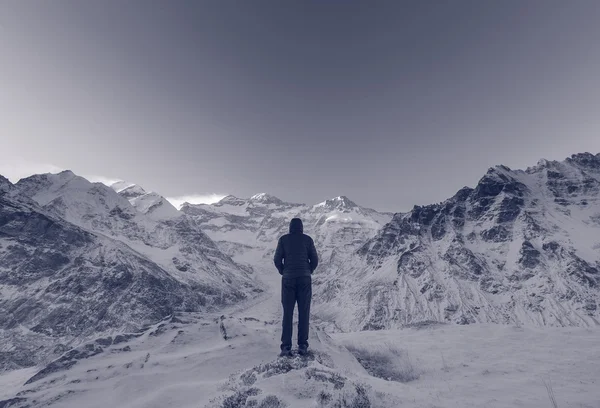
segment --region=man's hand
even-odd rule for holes
[[[284,253],[283,246],[281,238],[280,238],[273,258],[275,266],[280,274],[281,275],[283,275],[284,263]]]

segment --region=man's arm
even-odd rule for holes
[[[308,252],[310,265],[311,269],[311,274],[317,267],[319,262],[317,252],[314,243],[314,242],[311,237],[310,239],[309,250]]]
[[[274,259],[274,263],[277,269],[282,276],[283,274],[283,270],[284,266],[283,262],[284,258],[284,251],[282,242],[282,238],[280,238],[275,252]]]

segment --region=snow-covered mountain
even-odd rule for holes
[[[123,197],[127,199],[137,210],[156,220],[164,220],[179,217],[181,214],[166,198],[154,192],[148,192],[138,185],[132,184],[125,182],[118,182],[111,185],[111,187]]]
[[[128,328],[155,320],[174,310],[201,310],[238,301],[266,288],[254,280],[253,271],[275,275],[271,259],[278,237],[286,233],[290,218],[302,217],[306,232],[315,238],[322,263],[314,277],[314,314],[328,327],[346,330],[393,328],[427,320],[463,323],[482,322],[572,326],[599,325],[600,247],[600,155],[578,154],[562,162],[542,161],[527,170],[511,170],[503,165],[490,169],[474,189],[465,187],[445,202],[393,215],[361,207],[342,195],[315,205],[288,203],[264,192],[245,199],[228,195],[216,204],[184,205],[179,212],[160,195],[128,182],[109,186],[90,182],[69,172],[31,176],[14,185],[0,177],[2,201],[0,224],[0,280],[3,336],[25,344],[67,344],[89,335]],[[21,348],[19,353],[2,354],[4,367],[27,365],[30,348]],[[168,286],[170,295],[153,304],[149,298],[160,299]],[[68,313],[84,304],[79,318]]]
[[[217,283],[223,281],[222,272],[228,270],[229,280],[246,279],[245,273],[239,273],[239,266],[219,250],[211,239],[204,234],[198,223],[180,213],[175,217],[159,218],[145,210],[145,206],[136,206],[131,202],[140,204],[139,199],[143,199],[148,194],[143,194],[129,199],[101,183],[92,183],[68,171],[57,174],[35,175],[19,181],[15,186],[19,192],[33,199],[46,210],[63,219],[90,231],[102,234],[122,242],[156,262],[163,268],[180,279],[192,282],[209,279]]]
[[[567,326],[600,325],[600,154],[576,154],[562,162],[541,160],[537,165],[526,170],[512,170],[504,166],[491,168],[474,189],[465,187],[453,197],[440,204],[418,207],[405,214],[396,214],[392,220],[335,271],[324,274],[321,283],[316,289],[316,313],[343,330],[391,328],[426,320],[466,323],[483,322],[506,323],[513,322],[538,325]]]
[[[219,407],[250,406],[372,406],[435,405],[442,399],[460,406],[480,406],[501,401],[503,406],[542,406],[547,395],[538,378],[547,378],[561,388],[559,395],[586,406],[597,401],[592,373],[598,352],[595,340],[600,320],[600,155],[578,154],[562,162],[541,161],[527,170],[512,170],[502,165],[489,170],[474,189],[465,187],[445,202],[391,215],[362,207],[342,195],[315,205],[287,203],[263,192],[246,199],[229,196],[212,205],[183,205],[181,212],[158,211],[162,197],[129,183],[109,187],[89,182],[70,172],[33,176],[14,185],[0,176],[0,406],[163,406],[167,405]],[[311,353],[307,358],[280,359],[276,357],[280,327],[279,279],[271,260],[277,239],[287,231],[290,218],[302,217],[306,232],[314,237],[322,262],[314,275]],[[531,326],[596,326],[595,330],[482,325],[449,327],[431,321],[455,323],[513,323]],[[472,389],[472,381],[479,381],[486,394],[456,393],[454,389]],[[521,351],[503,367],[498,367],[498,356],[516,349]],[[566,346],[561,360],[547,357],[560,343]],[[366,330],[361,333],[327,333],[327,328],[345,331]],[[577,379],[577,390],[564,378]],[[400,326],[405,330],[376,331]],[[262,289],[266,292],[260,297],[251,296]],[[468,337],[470,346],[460,348]]]
[[[90,337],[130,330],[155,322],[177,311],[196,311],[213,310],[249,297],[259,290],[251,275],[252,270],[237,264],[219,250],[212,240],[204,234],[195,221],[184,215],[159,221],[136,209],[128,200],[102,184],[90,182],[69,172],[57,174],[36,175],[20,181],[15,185],[0,177],[0,335],[4,346],[0,351],[0,368],[11,368],[35,364],[42,359],[56,355]]]
[[[195,219],[206,233],[227,253],[239,262],[246,263],[254,267],[267,267],[273,269],[271,260],[278,238],[288,232],[289,222],[292,217],[299,217],[303,220],[305,232],[313,237],[318,248],[321,261],[320,271],[325,271],[364,244],[368,239],[372,238],[383,225],[391,220],[392,214],[378,212],[374,210],[358,206],[346,197],[337,197],[312,206],[301,204],[287,203],[269,194],[261,193],[246,199],[229,196],[214,204],[200,204],[196,205],[185,203],[180,210]]]
[[[322,260],[321,273],[315,276],[315,283],[319,285],[321,277],[326,276],[330,273],[337,273],[337,267],[368,240],[375,236],[380,229],[392,219],[393,214],[379,212],[372,209],[359,206],[344,196],[339,196],[313,206],[299,216],[308,223],[308,230],[313,236]]]

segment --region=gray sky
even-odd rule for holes
[[[360,204],[389,211],[404,211],[417,204],[440,202],[465,185],[474,185],[488,167],[501,163],[519,169],[535,164],[539,158],[562,159],[575,152],[600,152],[600,1],[340,1],[236,1],[220,0],[182,1],[66,1],[0,0],[0,173],[8,175],[68,168],[80,174],[130,180],[168,196],[213,193],[246,196],[266,191],[288,201],[312,203],[343,194]]]

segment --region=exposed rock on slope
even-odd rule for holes
[[[390,328],[424,320],[451,321],[458,323],[490,322],[503,323],[517,322],[539,325],[572,326],[599,325],[600,279],[600,155],[577,154],[562,162],[540,161],[537,166],[522,171],[500,166],[490,169],[474,189],[464,188],[453,197],[440,204],[415,208],[407,214],[396,214],[392,221],[334,272],[326,274],[316,292],[316,311],[345,330]]]
[[[204,234],[197,222],[181,213],[178,217],[157,218],[137,208],[126,198],[101,183],[92,183],[67,171],[56,175],[51,174],[37,175],[19,181],[15,186],[19,192],[33,199],[47,211],[87,230],[107,236],[122,242],[154,262],[180,280],[187,282],[207,284],[228,292],[232,290],[237,292],[253,285],[247,274],[251,270],[242,268],[233,262],[230,257],[221,252],[210,238]],[[131,200],[134,201],[147,195],[142,193]]]

